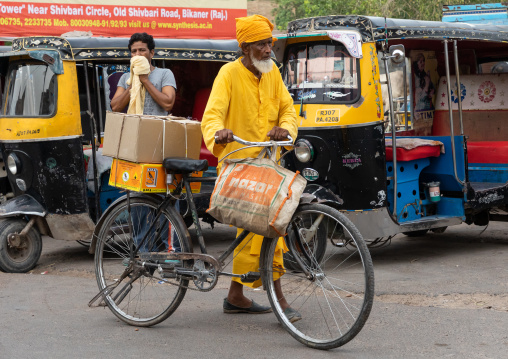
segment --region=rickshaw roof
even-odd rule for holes
[[[128,49],[129,38],[74,37],[34,36],[14,39],[12,43],[12,52],[19,52],[41,50],[57,50],[64,61],[83,60],[113,60],[130,59],[131,55]],[[238,44],[236,40],[187,39],[155,39],[155,48],[154,59],[171,59],[221,61],[225,62],[235,60]]]
[[[317,32],[325,32],[329,30],[334,30],[355,29],[360,33],[364,42],[370,42],[374,41],[378,42],[393,39],[404,39],[408,38],[423,39],[446,39],[477,40],[497,42],[508,42],[508,26],[496,25],[474,25],[466,23],[455,23],[432,21],[423,21],[417,20],[362,16],[330,15],[296,20],[288,23],[288,37],[292,37],[307,36]]]

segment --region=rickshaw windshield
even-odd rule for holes
[[[12,64],[6,77],[4,95],[1,112],[4,117],[45,117],[53,115],[56,109],[57,80],[56,76],[49,66],[42,62],[20,62]]]
[[[350,56],[346,48],[341,44],[329,41],[325,41],[308,44],[296,44],[288,48],[284,64],[283,77],[289,91],[295,102],[302,101],[309,103],[351,103],[356,101],[360,94],[359,64],[358,59]]]

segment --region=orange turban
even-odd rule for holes
[[[266,39],[272,37],[272,31],[274,26],[266,17],[259,15],[254,15],[246,17],[236,18],[236,35],[238,43],[240,44],[243,42],[249,43],[258,41]],[[276,38],[273,38],[273,42],[277,40]]]

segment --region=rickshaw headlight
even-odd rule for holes
[[[8,155],[7,160],[7,166],[10,172],[14,175],[16,175],[21,169],[21,164],[19,158],[13,153],[12,153]]]
[[[296,141],[295,146],[295,154],[298,160],[303,163],[306,163],[312,160],[314,156],[314,151],[313,147],[310,142],[304,139],[300,139]]]

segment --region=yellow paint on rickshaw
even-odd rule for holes
[[[309,128],[339,126],[347,126],[363,124],[375,122],[383,120],[383,113],[377,53],[374,43],[363,43],[362,48],[363,56],[360,60],[360,73],[361,95],[357,102],[352,104],[306,104],[304,100],[303,109],[306,113],[306,118],[298,116],[298,124],[299,128]],[[327,37],[314,37],[310,38],[299,38],[288,40],[288,44],[293,43],[313,41],[327,40]],[[300,103],[296,100],[294,105],[297,115],[300,113]],[[338,121],[335,119],[338,115]]]
[[[79,98],[76,69],[76,62],[63,61],[64,74],[57,75],[58,86],[57,93],[56,115],[52,117],[39,117],[35,118],[21,117],[0,117],[0,141],[27,140],[82,135]]]

